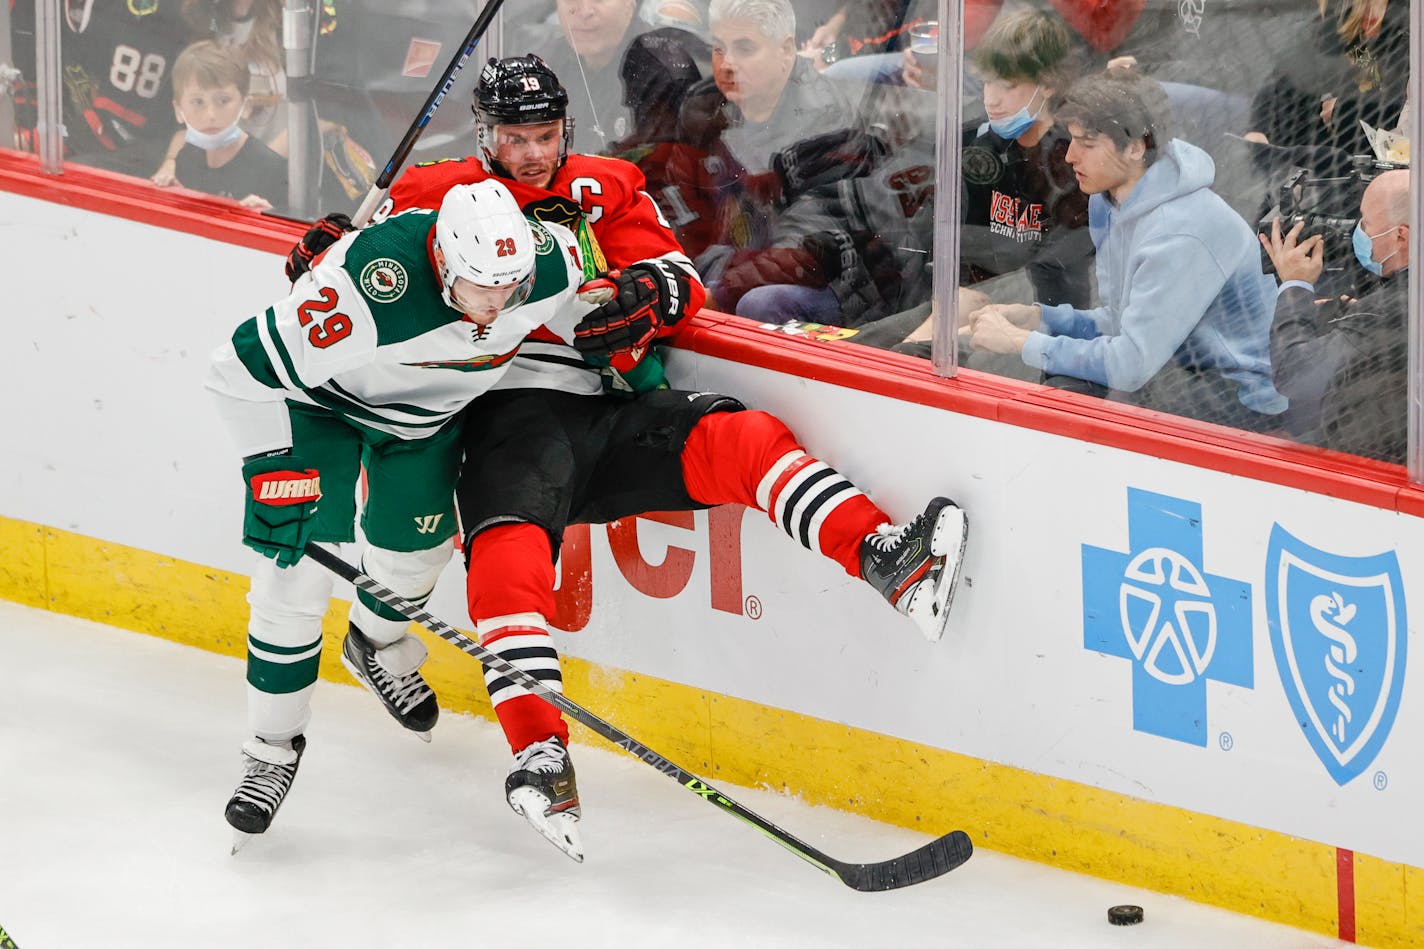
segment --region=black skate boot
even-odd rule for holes
[[[574,770],[567,750],[559,738],[555,737],[528,746],[517,754],[506,781],[506,794],[512,809],[523,817],[544,837],[577,862],[583,862],[583,852],[577,826],[581,814]]]
[[[931,501],[924,512],[906,525],[884,525],[862,542],[860,557],[862,577],[884,596],[899,612],[912,618],[929,641],[938,641],[943,635],[962,564],[964,547],[967,539],[967,517],[955,503],[941,496]]]
[[[265,833],[293,783],[305,746],[305,738],[299,734],[289,742],[269,743],[260,738],[251,739],[243,744],[244,774],[234,794],[226,805],[225,818],[234,829],[233,854],[237,852],[251,835]]]
[[[430,741],[430,732],[438,720],[439,709],[436,697],[418,671],[425,654],[423,644],[419,646],[417,658],[413,662],[404,656],[397,657],[394,646],[378,647],[352,623],[343,644],[342,663],[357,680],[379,698],[389,713],[403,726],[426,742]]]

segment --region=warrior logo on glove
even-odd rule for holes
[[[621,271],[615,270],[582,285],[579,289],[580,300],[598,305],[596,309],[584,317],[575,328],[574,346],[586,357],[605,358],[628,353],[641,354],[658,336],[661,329],[677,324],[685,312],[689,295],[688,277],[678,268],[655,260],[631,265]]]
[[[315,526],[317,503],[321,495],[318,471],[284,453],[250,459],[243,465],[243,476],[249,487],[244,521],[243,543],[267,557],[273,558],[282,567],[290,567],[299,561]]]

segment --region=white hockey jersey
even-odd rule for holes
[[[573,327],[592,307],[576,298],[576,289],[586,276],[574,234],[558,224],[530,221],[537,251],[534,284],[529,299],[483,328],[463,318],[463,314],[444,303],[431,251],[436,212],[412,210],[343,237],[294,285],[290,296],[244,322],[214,354],[206,386],[219,396],[220,407],[244,457],[291,446],[287,401],[323,408],[354,424],[412,441],[430,436],[505,374],[529,332],[542,326],[562,341],[573,341]]]

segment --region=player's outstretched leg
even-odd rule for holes
[[[428,743],[439,713],[438,700],[418,671],[428,652],[423,642],[407,633],[389,645],[379,646],[362,632],[353,621],[343,644],[342,663],[357,680],[380,699],[387,711],[404,727]]]
[[[236,853],[251,835],[265,833],[293,783],[305,746],[305,737],[298,735],[287,741],[271,742],[255,737],[243,744],[244,772],[236,791],[226,805],[225,818],[235,831],[232,853]]]
[[[882,526],[862,541],[860,555],[862,577],[899,611],[915,621],[928,640],[937,641],[942,638],[961,570],[968,526],[965,512],[948,499],[939,496],[932,500],[923,513],[907,524]]]
[[[575,861],[582,862],[584,855],[577,826],[581,813],[574,769],[567,748],[557,736],[532,744],[517,753],[505,783],[507,798],[512,809],[526,819],[538,832]]]

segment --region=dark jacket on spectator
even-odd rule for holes
[[[1313,291],[1293,285],[1279,295],[1271,335],[1271,355],[1276,388],[1290,399],[1293,425],[1303,440],[1333,449],[1401,464],[1405,462],[1407,415],[1407,269],[1382,279],[1376,289],[1344,307],[1317,304]]]
[[[1094,249],[1088,229],[1088,197],[1079,190],[1072,167],[1065,160],[1070,138],[1065,127],[1055,126],[1035,145],[1026,149],[1016,141],[1001,138],[985,126],[966,140],[961,162],[964,189],[962,195],[961,284],[966,286],[1026,267],[1038,302],[1049,304],[1067,303],[1084,310],[1090,303]]]
[[[287,161],[254,136],[249,136],[238,153],[223,166],[214,168],[208,166],[206,152],[197,146],[185,144],[175,158],[175,173],[181,185],[190,189],[239,200],[251,195],[258,195],[273,205],[273,213],[286,214],[288,182]]]
[[[1313,22],[1281,59],[1273,76],[1253,101],[1252,128],[1265,134],[1272,144],[1284,146],[1332,146],[1353,154],[1371,154],[1368,141],[1359,123],[1363,120],[1376,128],[1395,129],[1405,102],[1409,73],[1408,3],[1394,1],[1386,7],[1382,24],[1376,37],[1346,47],[1336,30],[1333,18]],[[1323,95],[1338,96],[1329,128],[1322,122],[1320,114]]]

